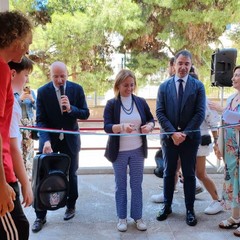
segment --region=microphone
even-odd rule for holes
[[[61,96],[65,95],[64,90],[64,86],[63,85],[59,85],[61,86],[59,87]],[[62,110],[65,111],[66,110],[66,106],[64,105],[62,105]]]

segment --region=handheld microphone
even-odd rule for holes
[[[64,87],[62,84],[59,89],[60,89],[60,92],[61,96],[66,94],[64,92]],[[64,111],[66,110],[66,106],[64,104],[62,107],[63,112]]]

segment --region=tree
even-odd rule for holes
[[[159,61],[166,61],[166,51],[173,54],[182,49],[188,49],[193,53],[194,59],[194,64],[199,68],[209,66],[211,55],[213,51],[209,44],[219,42],[219,38],[224,32],[226,28],[226,25],[232,22],[237,18],[239,10],[239,1],[235,0],[222,1],[218,0],[214,1],[204,0],[200,1],[184,0],[177,0],[173,1],[165,0],[161,1],[153,0],[136,0],[142,10],[141,22],[145,22],[144,27],[139,29],[137,38],[131,37],[131,32],[126,32],[125,35],[129,37],[124,39],[123,44],[128,48],[130,48],[136,54],[135,62],[136,70],[141,64],[138,60],[138,56],[144,54],[149,55],[146,58],[158,59]]]
[[[29,13],[34,19],[36,29],[32,51],[32,55],[40,69],[39,75],[42,71],[41,82],[46,81],[49,64],[58,59],[65,61],[69,68],[70,75],[74,81],[81,81],[85,89],[90,92],[97,91],[102,93],[113,85],[109,79],[112,73],[109,63],[111,54],[119,52],[127,56],[126,66],[134,70],[139,80],[140,85],[151,84],[158,84],[162,79],[152,81],[152,75],[165,68],[169,57],[182,49],[187,49],[192,52],[195,65],[199,71],[200,79],[208,80],[210,75],[210,63],[213,50],[210,46],[211,43],[219,44],[219,37],[224,33],[227,24],[234,22],[240,9],[240,4],[238,0],[160,0],[121,0],[57,0],[41,1],[27,0],[23,2],[19,0],[12,0],[12,7]],[[115,33],[123,37],[119,47],[114,46],[109,40],[109,36]]]

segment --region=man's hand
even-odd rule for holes
[[[52,153],[53,151],[51,147],[51,145],[50,141],[46,141],[44,144],[43,151],[44,154],[48,153]]]
[[[61,105],[66,107],[66,110],[65,108],[64,112],[68,112],[71,111],[71,106],[67,95],[62,95],[61,98]]]
[[[171,136],[174,143],[174,144],[178,146],[179,145],[184,141],[185,141],[186,137],[186,134],[185,134],[181,132],[176,132],[171,135],[173,136]]]
[[[0,215],[1,217],[5,215],[7,212],[11,212],[14,208],[14,201],[16,197],[16,195],[12,187],[7,183],[3,184],[2,183],[0,190]]]

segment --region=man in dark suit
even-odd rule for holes
[[[196,181],[195,174],[196,156],[201,137],[199,128],[204,119],[205,113],[205,94],[204,85],[198,80],[190,76],[189,72],[192,65],[192,56],[190,52],[184,50],[177,53],[175,57],[174,68],[175,66],[175,75],[160,85],[157,98],[156,113],[161,129],[161,138],[163,153],[163,157],[165,162],[164,179],[164,208],[158,213],[157,220],[161,221],[165,220],[172,211],[171,207],[173,198],[175,177],[178,159],[180,158],[184,180],[184,189],[186,212],[186,223],[191,226],[194,226],[198,223],[194,211],[195,191]]]
[[[67,208],[64,216],[64,220],[68,220],[74,217],[75,213],[75,205],[78,195],[77,173],[80,147],[80,137],[78,133],[79,129],[77,119],[87,119],[89,116],[89,110],[85,99],[85,95],[82,87],[75,83],[67,81],[68,75],[66,65],[61,62],[54,62],[50,68],[50,76],[52,81],[38,89],[36,117],[38,127],[76,131],[78,134],[71,134],[40,132],[39,147],[39,151],[43,153],[59,152],[69,155],[71,162],[69,172],[69,194],[67,200]],[[36,215],[36,219],[32,227],[32,232],[37,232],[41,230],[46,221],[46,217],[47,211],[39,211],[35,209]]]

